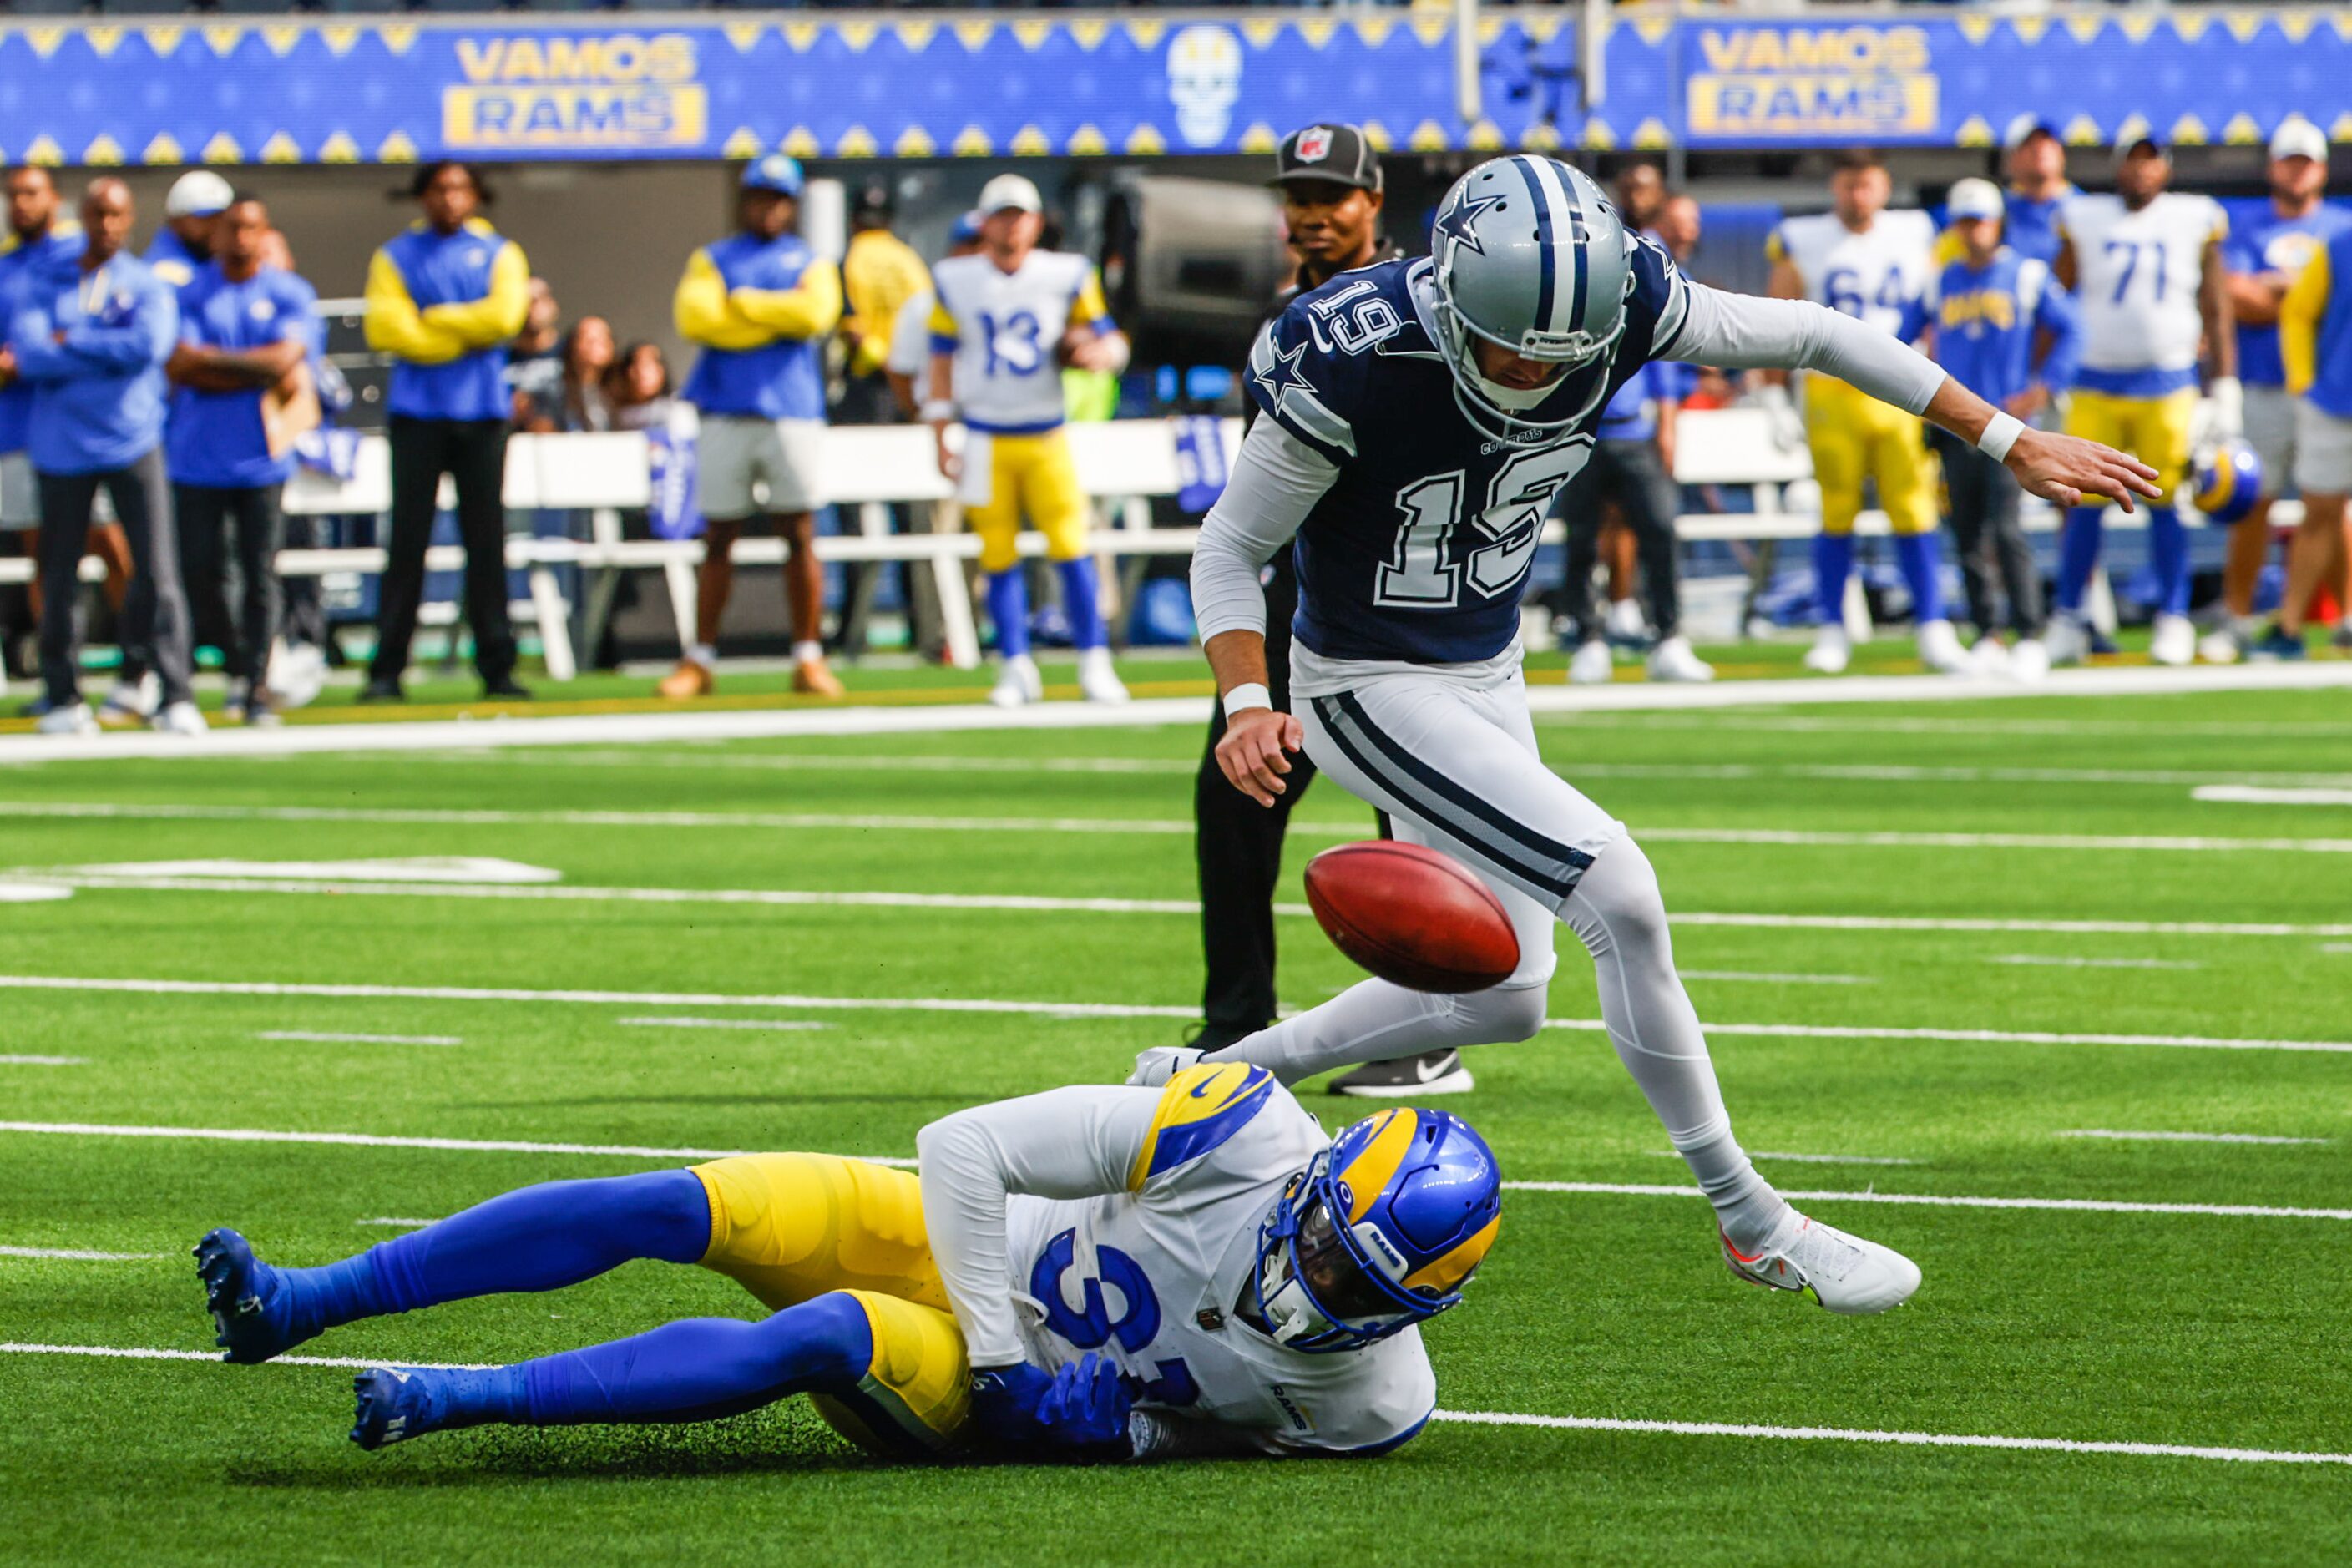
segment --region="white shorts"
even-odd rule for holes
[[[2315,493],[2339,496],[2352,493],[2352,420],[2328,414],[2305,401],[2298,401],[2294,475],[2296,488],[2306,499]]]
[[[805,512],[825,503],[818,483],[825,426],[822,420],[768,420],[754,416],[705,415],[700,418],[696,452],[700,510],[705,517],[723,521],[742,520],[762,510],[781,515]]]
[[[37,481],[26,453],[20,451],[0,455],[0,530],[27,530],[38,528],[39,516]]]
[[[2262,466],[2261,496],[2267,498],[2277,497],[2287,489],[2294,468],[2298,400],[2280,386],[2251,385],[2243,387],[2243,426],[2245,441],[2252,447]]]
[[[1348,689],[1297,701],[1309,759],[1349,792],[1388,814],[1399,838],[1441,849],[1475,869],[1501,900],[1520,942],[1520,964],[1506,984],[1521,987],[1549,981],[1555,966],[1555,921],[1587,867],[1626,831],[1622,824],[1542,763],[1527,706],[1523,677],[1515,669],[1501,683],[1483,687],[1417,673],[1372,675]]]

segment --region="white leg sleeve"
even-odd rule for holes
[[[1744,1247],[1761,1242],[1786,1205],[1753,1166],[1732,1134],[1698,1017],[1674,967],[1666,914],[1654,868],[1632,838],[1621,838],[1596,858],[1560,912],[1593,956],[1604,1024],[1618,1053],[1717,1210],[1731,1240]]]

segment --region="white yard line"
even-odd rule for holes
[[[0,1066],[56,1066],[86,1065],[88,1058],[70,1056],[31,1054],[0,1054]]]
[[[2352,806],[2352,787],[2274,787],[2237,784],[2209,784],[2191,790],[2191,799],[2208,803],[2318,806]]]
[[[45,1135],[146,1138],[182,1141],[315,1144],[454,1151],[568,1154],[658,1159],[715,1160],[763,1151],[665,1147],[502,1140],[476,1140],[359,1133],[54,1122],[0,1121],[0,1131]],[[917,1163],[912,1158],[858,1155],[854,1157],[870,1163],[911,1168]]]
[[[1698,970],[1682,969],[1677,972],[1684,980],[1835,985],[1854,985],[1876,984],[1875,977],[1844,974]]]
[[[1869,932],[1963,932],[2119,935],[2291,937],[2352,937],[2352,922],[2305,924],[2270,922],[2162,921],[2138,920],[2051,919],[1981,917],[1922,917],[1741,912],[1670,912],[1669,921],[1677,925],[1762,929],[1843,931]]]
[[[372,1217],[360,1219],[354,1222],[357,1226],[377,1227],[420,1228],[437,1223],[437,1219],[402,1217]]]
[[[615,1019],[617,1025],[630,1026],[754,1031],[811,1031],[830,1029],[836,1026],[828,1022],[810,1020],[747,1020],[684,1016],[644,1016]]]
[[[1006,1015],[1062,1018],[1195,1018],[1198,1008],[1187,1005],[1032,1001],[944,997],[899,998],[398,985],[349,983],[300,983],[12,975],[0,974],[0,989],[187,995],[252,995],[543,1004],[753,1007],[780,1011],[902,1011]],[[2352,1054],[2352,1042],[2113,1033],[2074,1033],[1923,1027],[1712,1022],[1706,1027],[1716,1035],[1869,1040],[1913,1040],[1965,1043],[2148,1047]],[[1549,1017],[1545,1027],[1582,1032],[1605,1032],[1602,1020]]]
[[[1923,1163],[1915,1158],[1878,1157],[1752,1150],[1748,1152],[1752,1159],[1809,1163],[1885,1166],[1909,1166]],[[1657,1158],[1681,1159],[1680,1153],[1672,1150],[1650,1152]]]
[[[2032,1210],[2352,1221],[2352,1209],[2104,1200],[1926,1194],[1875,1192],[1783,1190],[1781,1195],[1793,1201],[1850,1203],[2000,1210]],[[1704,1194],[1697,1187],[1643,1184],[1507,1181],[1501,1184],[1506,1190],[1574,1194],[1647,1196],[1703,1199]]]
[[[1990,956],[1984,962],[2012,966],[2194,971],[2204,966],[2196,962],[2128,957],[2093,957],[2040,954],[2008,954]]]
[[[2184,1131],[2099,1130],[2068,1130],[2056,1134],[2061,1137],[2129,1142],[2177,1142],[2263,1145],[2326,1145],[2333,1142],[2326,1138]]]
[[[852,829],[897,832],[1009,833],[1192,837],[1197,826],[1191,819],[995,816],[877,814],[413,808],[142,803],[0,801],[0,818],[313,822],[451,826],[538,826],[841,831]],[[2352,854],[2352,838],[2246,837],[2074,834],[1873,832],[1648,826],[1639,835],[1644,841],[1804,847],[2082,850],[2097,852]],[[1293,821],[1290,832],[1323,837],[1363,837],[1365,823]],[[52,884],[93,885],[34,870],[26,875]]]
[[[1788,1441],[1829,1441],[1910,1447],[1977,1448],[2245,1463],[2352,1466],[2352,1454],[2135,1442],[1668,1420],[1573,1416],[1500,1412],[1465,1412],[1439,1409],[1432,1418],[1440,1423],[1698,1436],[1722,1436]],[[0,1353],[220,1363],[216,1352],[181,1349],[0,1342]],[[479,1370],[481,1364],[287,1354],[274,1358],[267,1365],[357,1370],[394,1365],[437,1370]]]
[[[257,1032],[255,1038],[268,1041],[353,1044],[384,1044],[442,1047],[455,1047],[464,1044],[462,1037],[452,1036],[424,1036],[274,1030]]]
[[[0,1258],[79,1261],[118,1261],[148,1260],[170,1256],[163,1253],[128,1253],[71,1248],[52,1248],[16,1246],[0,1246]]]

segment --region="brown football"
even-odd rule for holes
[[[1330,940],[1347,956],[1374,974],[1412,989],[1434,993],[1468,993],[1494,986],[1508,977],[1518,963],[1519,951],[1515,932],[1498,899],[1469,868],[1435,849],[1399,841],[1370,840],[1338,846],[1314,856],[1304,871],[1309,906]]]

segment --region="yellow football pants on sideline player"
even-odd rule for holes
[[[772,1311],[836,1291],[846,1292],[865,1310],[873,1338],[874,1359],[856,1401],[813,1395],[814,1406],[834,1428],[870,1451],[899,1455],[909,1444],[935,1452],[955,1447],[969,1413],[969,1370],[963,1341],[929,1249],[918,1179],[909,1173],[829,1155],[777,1153],[735,1156],[692,1168],[709,1195],[712,1236],[700,1265],[737,1280]]]
[[[2192,421],[2199,401],[2199,391],[2191,385],[2158,397],[2126,396],[2078,387],[2069,394],[2063,424],[2064,433],[2101,443],[2133,455],[2158,470],[2157,481],[2164,494],[2158,504],[2172,505],[2173,493],[2186,478],[2191,455]]]
[[[1031,435],[996,435],[967,430],[961,491],[966,523],[982,540],[981,568],[992,574],[1006,571],[1017,563],[1016,539],[1024,514],[1046,539],[1048,558],[1060,562],[1084,555],[1088,530],[1088,508],[1063,429]]]
[[[1937,526],[1934,480],[1920,419],[1823,374],[1808,375],[1804,408],[1808,437],[1820,493],[1823,532],[1850,535],[1862,508],[1864,479],[1875,479],[1880,505],[1896,534],[1930,534]]]

